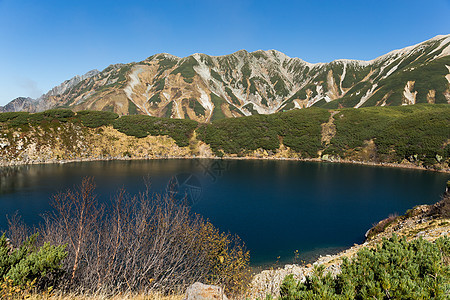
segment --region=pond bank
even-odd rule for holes
[[[213,156],[186,156],[156,155],[158,156],[130,157],[124,156],[110,157],[90,157],[71,159],[27,160],[16,160],[10,161],[0,160],[0,167],[18,166],[25,165],[50,164],[61,164],[81,162],[108,161],[129,161],[146,160],[169,159],[212,159],[235,160],[255,160],[292,161],[309,162],[330,163],[337,164],[335,163],[350,164],[368,166],[380,167],[397,168],[417,170],[437,172],[446,173],[450,173],[450,168],[440,169],[441,170],[427,168],[409,163],[393,163],[381,162],[359,161],[342,159],[334,160],[326,160],[319,158],[301,158],[279,157],[245,157],[225,156],[221,157]]]
[[[266,295],[279,296],[280,292],[280,287],[284,279],[288,275],[293,274],[295,279],[303,281],[314,273],[314,268],[321,265],[325,267],[325,273],[330,273],[333,277],[340,273],[340,267],[344,257],[351,259],[355,257],[358,251],[365,247],[374,248],[381,244],[383,239],[392,237],[393,234],[403,237],[408,241],[421,238],[431,242],[442,236],[448,236],[450,233],[450,218],[447,216],[441,216],[433,212],[440,202],[433,205],[422,205],[414,207],[406,215],[393,218],[389,218],[381,221],[376,226],[386,223],[388,219],[390,221],[381,232],[367,238],[363,244],[355,244],[352,247],[334,255],[328,255],[322,256],[312,264],[300,265],[286,265],[282,268],[264,270],[254,276],[251,285],[249,299],[265,299]],[[441,203],[445,201],[450,202],[450,195],[447,190]]]

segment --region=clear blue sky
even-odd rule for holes
[[[110,64],[140,61],[156,53],[166,52],[182,57],[198,52],[213,55],[222,55],[245,49],[249,51],[275,49],[283,52],[292,57],[298,57],[310,62],[327,62],[341,58],[369,60],[393,50],[418,43],[438,35],[450,33],[450,0],[418,0],[338,1],[334,0],[286,1],[240,1],[228,0],[178,1],[168,0],[150,1],[42,0],[0,0],[0,106],[19,96],[37,97],[67,79],[95,68],[101,70]]]

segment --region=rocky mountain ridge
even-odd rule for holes
[[[209,122],[217,119],[270,113],[314,106],[330,108],[401,105],[421,103],[450,103],[450,35],[435,37],[419,44],[390,52],[371,61],[339,59],[329,63],[312,64],[297,58],[292,58],[275,50],[249,52],[242,50],[223,56],[210,56],[199,53],[183,58],[164,53],[154,55],[141,62],[111,65],[101,72],[94,70],[66,81],[35,101],[12,100],[23,105],[10,105],[0,108],[0,112],[24,110],[32,112],[61,107],[76,111],[88,109],[93,110],[113,111],[121,115],[144,114],[161,117],[192,119],[201,122]]]
[[[34,112],[38,112],[53,108],[57,104],[51,102],[52,98],[62,94],[71,89],[82,81],[96,75],[101,72],[95,69],[90,71],[83,75],[77,75],[68,80],[53,88],[45,94],[41,95],[39,98],[35,99],[28,97],[19,97],[14,99],[6,105],[0,108],[0,112],[14,112],[21,111]]]

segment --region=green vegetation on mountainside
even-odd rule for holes
[[[315,157],[321,145],[321,124],[328,121],[329,116],[329,112],[325,110],[312,108],[305,110],[297,110],[269,115],[256,115],[240,118],[218,120],[207,125],[203,125],[199,130],[199,136],[205,143],[209,144],[216,155],[233,154],[244,155],[250,151],[261,149],[274,151],[279,148],[281,138],[285,145],[296,151],[301,153],[306,157]]]
[[[69,110],[51,110],[32,114],[25,112],[0,113],[0,128],[19,128],[25,132],[29,130],[31,126],[39,126],[45,130],[51,127],[57,127],[60,122],[70,122],[92,128],[97,128],[101,126],[113,125],[115,129],[130,136],[135,136],[139,138],[145,137],[149,135],[167,135],[174,139],[178,146],[182,147],[187,146],[194,130],[197,126],[197,122],[189,120],[177,119],[159,118],[143,115],[135,115],[123,116],[119,118],[117,114],[111,112],[93,111],[81,111],[76,114]]]
[[[256,115],[245,117],[225,119],[221,107],[225,103],[223,99],[211,93],[217,116],[223,116],[208,124],[200,124],[192,120],[160,118],[143,115],[134,115],[118,117],[116,113],[104,111],[82,111],[75,113],[69,110],[53,110],[32,114],[24,112],[0,113],[0,129],[18,128],[25,133],[33,127],[39,127],[42,132],[59,130],[58,124],[70,122],[78,126],[94,128],[111,125],[124,134],[140,138],[148,136],[166,135],[174,139],[178,146],[183,147],[188,146],[195,130],[197,131],[197,138],[209,145],[216,156],[236,155],[241,156],[250,155],[258,149],[267,151],[269,156],[280,150],[281,145],[288,147],[300,157],[307,158],[315,158],[320,154],[354,160],[364,161],[400,163],[406,160],[414,164],[429,167],[437,166],[444,167],[448,164],[450,156],[450,105],[444,104],[435,105],[421,104],[411,106],[354,108],[336,110],[328,135],[329,139],[323,140],[323,126],[330,120],[330,111],[322,108],[311,108],[284,112],[268,115]],[[197,115],[204,115],[204,110],[189,99],[185,99]],[[4,137],[9,138],[12,133],[8,132]],[[171,111],[170,106],[167,110],[169,116]]]
[[[182,77],[186,79],[190,79],[196,75],[196,73],[193,67],[198,65],[198,62],[193,57],[189,57],[183,61],[176,69],[171,72],[171,74],[176,74],[180,73]]]
[[[450,57],[447,56],[422,65],[412,64],[400,72],[399,71],[386,78],[379,81],[379,85],[381,88],[365,102],[363,106],[373,106],[382,100],[385,95],[389,95],[386,102],[392,105],[401,105],[402,103],[404,88],[408,81],[414,82],[414,89],[417,93],[416,98],[416,103],[427,103],[427,95],[430,89],[435,91],[435,103],[447,103],[447,100],[444,95],[448,83],[444,76],[448,74],[447,64],[450,64]]]
[[[400,162],[404,159],[419,161],[426,165],[432,165],[450,158],[450,148],[448,144],[450,137],[450,105],[422,105],[391,107],[373,107],[357,109],[342,109],[334,116],[336,128],[336,135],[331,139],[331,144],[323,153],[345,157],[348,151],[361,149],[367,140],[375,142],[377,159],[383,161]]]
[[[159,118],[143,115],[136,115],[132,116],[123,116],[115,121],[113,124],[114,128],[121,132],[131,136],[141,137],[145,137],[149,135],[157,136],[158,135],[167,135],[173,138],[179,147],[184,147],[189,145],[189,139],[198,123],[194,121],[181,119],[173,119]]]
[[[112,112],[100,111],[80,111],[76,113],[79,117],[83,125],[88,127],[95,128],[102,126],[104,126],[111,125],[115,119],[116,119],[120,116],[117,114]]]

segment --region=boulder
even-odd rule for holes
[[[228,300],[228,299],[224,293],[222,288],[217,286],[212,285],[208,285],[198,282],[197,282],[188,287],[188,288],[186,292],[186,296],[184,300],[208,300],[213,299]]]

